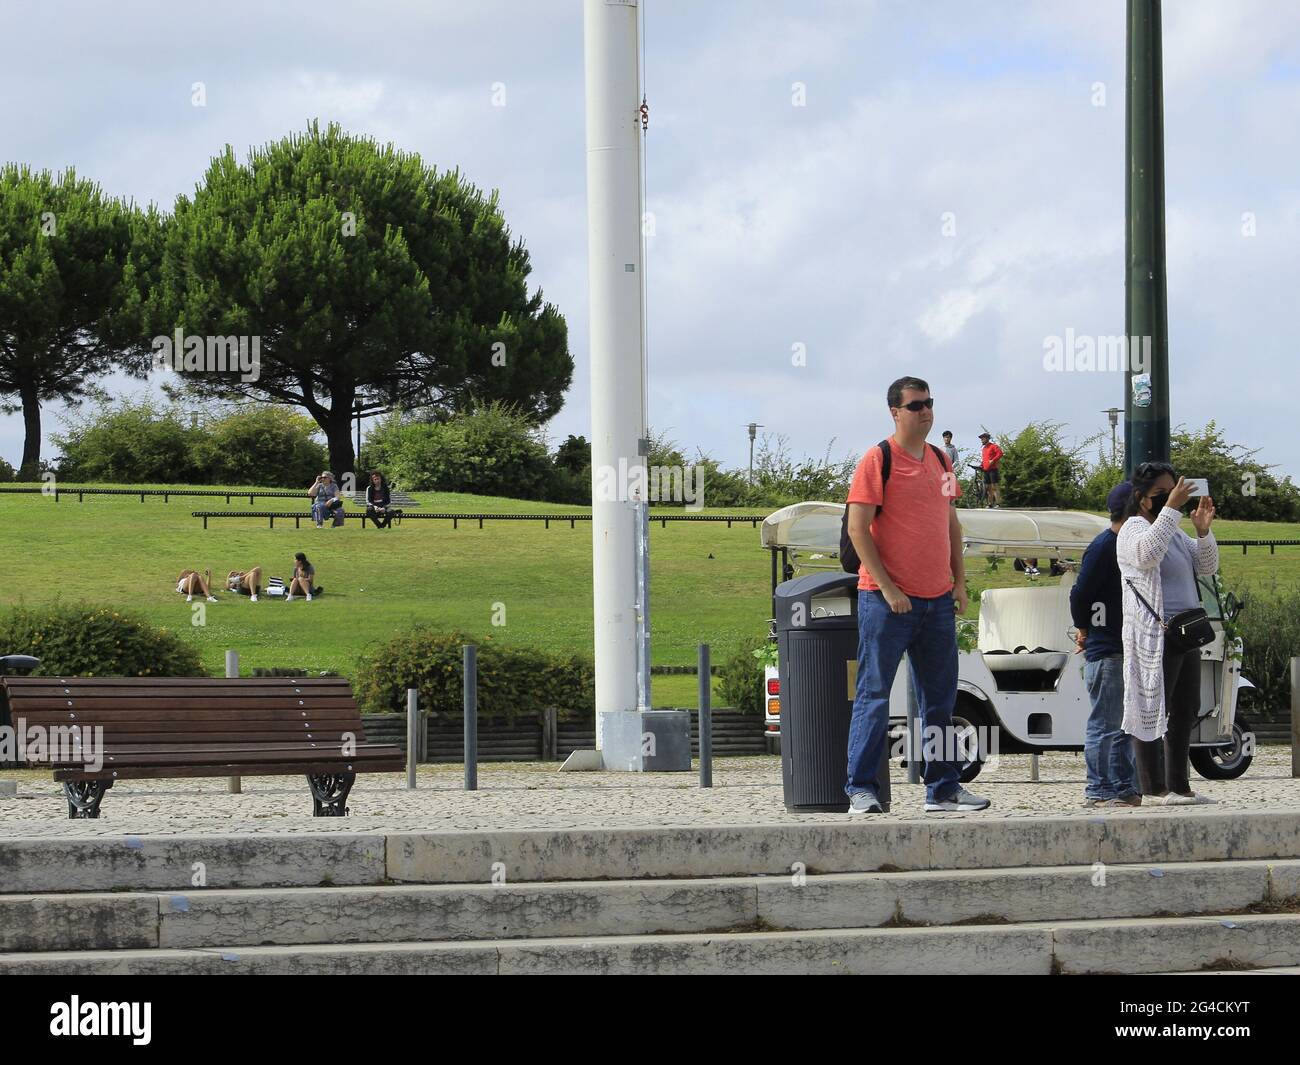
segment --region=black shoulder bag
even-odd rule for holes
[[[1131,579],[1125,578],[1133,592],[1160,624],[1164,634],[1166,648],[1172,653],[1183,653],[1205,646],[1214,640],[1215,634],[1206,611],[1199,607],[1179,612],[1171,617],[1167,622],[1162,621],[1160,616],[1137,590]]]

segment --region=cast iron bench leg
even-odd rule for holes
[[[112,786],[112,781],[85,781],[83,782],[64,782],[64,788],[68,803],[69,819],[98,819],[100,810],[100,804],[108,788]]]
[[[322,817],[339,817],[348,815],[346,800],[355,781],[356,773],[310,775],[306,776],[313,796],[313,816]]]

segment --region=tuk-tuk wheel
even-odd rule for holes
[[[1234,721],[1231,744],[1220,747],[1194,747],[1190,749],[1189,756],[1192,766],[1202,777],[1212,780],[1236,779],[1244,774],[1253,760],[1253,749],[1254,735],[1238,721]]]

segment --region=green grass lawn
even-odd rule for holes
[[[39,604],[58,599],[127,608],[195,643],[211,673],[220,674],[227,648],[238,649],[244,674],[256,667],[291,667],[354,674],[359,651],[416,621],[515,644],[592,653],[591,527],[519,522],[451,527],[449,521],[409,522],[390,530],[362,529],[354,510],[345,527],[317,530],[307,521],[301,531],[282,521],[271,531],[263,519],[220,519],[205,531],[192,509],[226,509],[224,500],[113,497],[53,498],[0,494],[0,605]],[[683,523],[651,527],[653,660],[657,664],[692,664],[700,641],[715,645],[715,661],[734,642],[764,633],[770,610],[770,561],[749,524]],[[173,587],[182,568],[211,569],[218,585],[228,570],[262,565],[265,576],[289,577],[298,550],[307,553],[327,594],[310,604],[263,599],[258,603],[218,591],[218,604],[206,604],[202,625]],[[1223,549],[1222,569],[1229,580],[1300,577],[1300,548],[1280,548],[1274,557],[1264,550]],[[564,512],[584,508],[452,493],[415,493],[425,511]],[[1300,538],[1300,526],[1281,523],[1215,522],[1220,538]],[[695,705],[697,681],[691,676],[654,677],[656,705]],[[1026,580],[1006,561],[993,573],[983,559],[968,562],[971,589],[1017,585]],[[491,624],[497,603],[504,606],[505,625]],[[282,509],[279,501],[263,500],[254,509]]]

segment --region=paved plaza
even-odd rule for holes
[[[313,819],[307,781],[285,777],[244,778],[242,794],[229,794],[225,779],[125,781],[108,791],[99,820],[68,820],[61,787],[38,771],[0,771],[0,779],[18,779],[18,798],[0,799],[0,837],[17,838],[133,834],[336,831],[461,831],[507,829],[779,824],[846,821],[847,814],[791,814],[783,806],[780,759],[776,755],[715,759],[713,789],[700,789],[697,774],[560,773],[556,763],[509,763],[480,765],[478,792],[463,791],[461,765],[421,765],[417,791],[407,791],[404,774],[361,775],[349,799],[351,817]],[[1051,753],[1039,757],[1039,782],[1031,781],[1029,755],[1003,755],[996,767],[986,768],[969,787],[993,801],[990,810],[979,813],[925,815],[938,818],[1079,817],[1124,817],[1136,812],[1129,809],[1088,809],[1083,807],[1084,762],[1081,753]],[[1291,778],[1289,747],[1260,747],[1254,762],[1242,779],[1208,782],[1193,774],[1193,788],[1218,800],[1217,807],[1142,807],[1141,812],[1178,817],[1192,810],[1300,809],[1300,781]],[[893,807],[885,820],[922,817],[923,786],[907,784],[905,770],[892,767]]]

